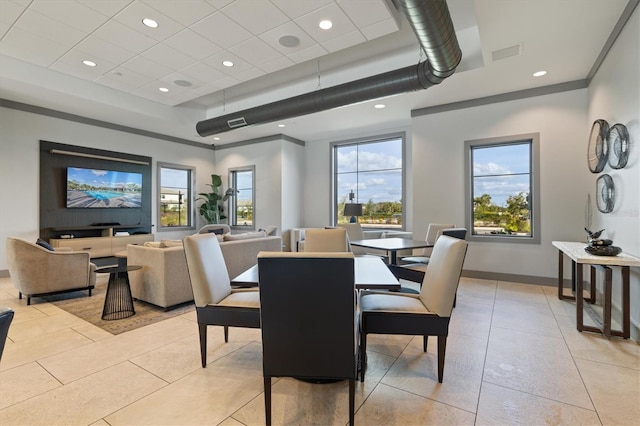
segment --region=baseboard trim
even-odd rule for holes
[[[0,270],[0,278],[5,278],[10,277],[9,271],[7,270]]]
[[[483,279],[492,280],[513,282],[529,284],[542,285],[556,287],[557,285],[557,278],[551,277],[544,277],[525,275],[483,271],[467,270],[462,270],[462,277]],[[570,280],[565,280],[565,284],[570,283]]]

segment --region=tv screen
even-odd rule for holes
[[[67,191],[66,208],[142,208],[142,173],[67,167]]]

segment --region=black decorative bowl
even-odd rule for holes
[[[611,245],[607,246],[586,246],[585,249],[586,252],[592,255],[601,256],[615,256],[621,253],[622,249],[619,247]]]

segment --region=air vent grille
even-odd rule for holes
[[[228,120],[227,123],[230,128],[234,128],[246,126],[248,124],[247,123],[244,117],[239,117],[241,118],[231,119],[233,120]]]

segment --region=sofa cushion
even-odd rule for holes
[[[150,242],[145,242],[142,246],[155,248],[160,248],[160,242],[152,241]]]
[[[36,242],[36,244],[50,251],[55,251],[53,247],[47,242],[46,241],[39,238],[38,238]]]
[[[180,247],[184,245],[183,244],[182,240],[161,240],[160,243],[160,248],[176,247]]]
[[[224,237],[224,241],[233,241],[250,239],[261,238],[265,238],[266,236],[266,232],[264,231],[258,231],[256,232],[249,232],[238,234],[225,234]]]

